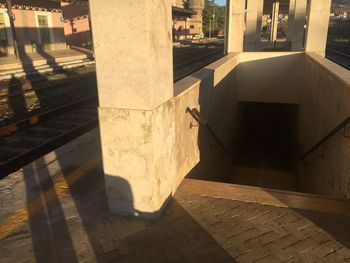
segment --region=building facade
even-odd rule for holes
[[[199,38],[203,37],[203,23],[202,14],[204,7],[204,0],[191,0],[187,1],[179,0],[173,0],[172,4],[173,6],[173,22],[174,40],[193,39]]]
[[[10,15],[8,7],[9,1],[0,0],[0,55],[2,56],[15,53],[15,42],[17,42],[18,52],[22,53],[26,53],[51,50],[57,50],[66,49],[66,44],[64,32],[64,21],[60,2],[38,0],[34,1],[24,0],[13,0],[11,6],[12,16]]]
[[[64,20],[64,30],[67,44],[71,46],[76,46],[90,48],[92,47],[92,39],[90,27],[89,16],[89,8],[87,4],[75,4],[63,2],[61,3]]]

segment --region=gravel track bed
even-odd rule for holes
[[[4,126],[36,114],[51,110],[82,99],[97,94],[96,81],[88,81],[84,80],[72,86],[68,85],[59,89],[47,89],[37,92],[29,93],[22,97],[17,96],[12,98],[10,101],[0,102],[0,127]]]

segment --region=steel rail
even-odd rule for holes
[[[180,70],[180,66],[176,65],[174,65],[174,82],[176,82],[187,76],[188,76],[197,71],[208,65],[225,56],[224,52],[222,51],[218,51],[196,58],[193,59],[193,60],[182,63],[182,67],[188,66],[192,66],[193,68],[188,70],[183,73],[180,74],[176,73]],[[197,66],[196,66],[192,64],[196,62],[202,62],[201,64]],[[204,58],[208,58],[214,56],[216,56],[207,60],[203,60]],[[221,54],[223,55],[219,57],[215,55],[219,55]]]
[[[61,80],[57,80],[57,83],[52,83],[54,84],[47,83],[47,85],[44,85],[40,87],[31,88],[22,90],[18,92],[10,93],[4,95],[0,95],[0,101],[7,101],[14,97],[26,95],[34,92],[47,89],[60,87],[67,84],[74,83],[90,78],[94,78],[95,73],[88,73],[83,75],[74,77],[66,78]],[[10,87],[8,87],[12,89],[18,86],[14,85]],[[23,84],[18,84],[19,88]],[[56,80],[47,80],[51,82]]]
[[[21,168],[30,163],[58,148],[91,130],[98,127],[98,118],[93,119],[88,121],[78,127],[63,133],[59,136],[53,139],[43,143],[34,148],[28,150],[4,162],[0,162],[0,179],[2,179]]]
[[[54,117],[58,116],[85,105],[97,101],[97,95],[93,95],[83,99],[67,104],[39,114],[35,115],[29,117],[11,124],[1,127],[0,128],[0,137],[8,136],[13,133],[18,131],[41,123],[49,120]]]

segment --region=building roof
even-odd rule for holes
[[[177,7],[176,6],[172,6],[172,11],[173,17],[180,17],[184,18],[187,17],[191,17],[191,16],[196,14],[196,12],[188,9]]]

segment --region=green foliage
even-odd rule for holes
[[[225,7],[223,6],[218,6],[215,2],[214,0],[205,0],[205,7],[203,11],[203,31],[205,36],[209,36],[210,26],[211,24],[212,36],[216,36],[221,32],[224,30],[225,24]],[[214,20],[213,18],[213,14],[215,14]]]

